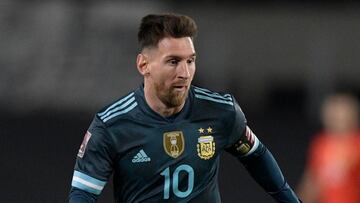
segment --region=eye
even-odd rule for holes
[[[191,64],[195,62],[195,59],[193,58],[189,59],[187,61],[188,64]]]
[[[178,65],[179,61],[180,60],[173,59],[171,59],[166,62],[168,63],[173,66],[174,66]]]

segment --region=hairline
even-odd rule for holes
[[[144,47],[143,46],[140,50],[140,53],[142,53],[156,49],[160,48],[159,47],[160,42],[165,39],[168,38],[178,39],[183,38],[190,38],[193,44],[194,42],[194,37],[192,36],[188,36],[176,37],[169,35],[167,36],[165,36],[160,39],[159,40],[156,44],[157,45],[148,45]]]

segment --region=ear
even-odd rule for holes
[[[144,76],[149,74],[148,59],[148,57],[142,53],[141,53],[137,55],[137,68],[140,73],[140,74]]]

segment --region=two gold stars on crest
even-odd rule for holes
[[[199,133],[205,133],[205,129],[207,132],[208,133],[212,133],[212,130],[214,130],[210,127],[206,128],[208,129],[200,128],[198,129]]]

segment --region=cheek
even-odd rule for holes
[[[194,77],[196,70],[196,69],[195,65],[194,65],[190,67],[189,70],[191,77],[192,79]]]
[[[158,66],[157,67],[153,67],[152,71],[151,76],[154,82],[155,83],[156,83],[163,86],[170,82],[170,80],[172,76],[170,72],[165,70],[168,67]]]

